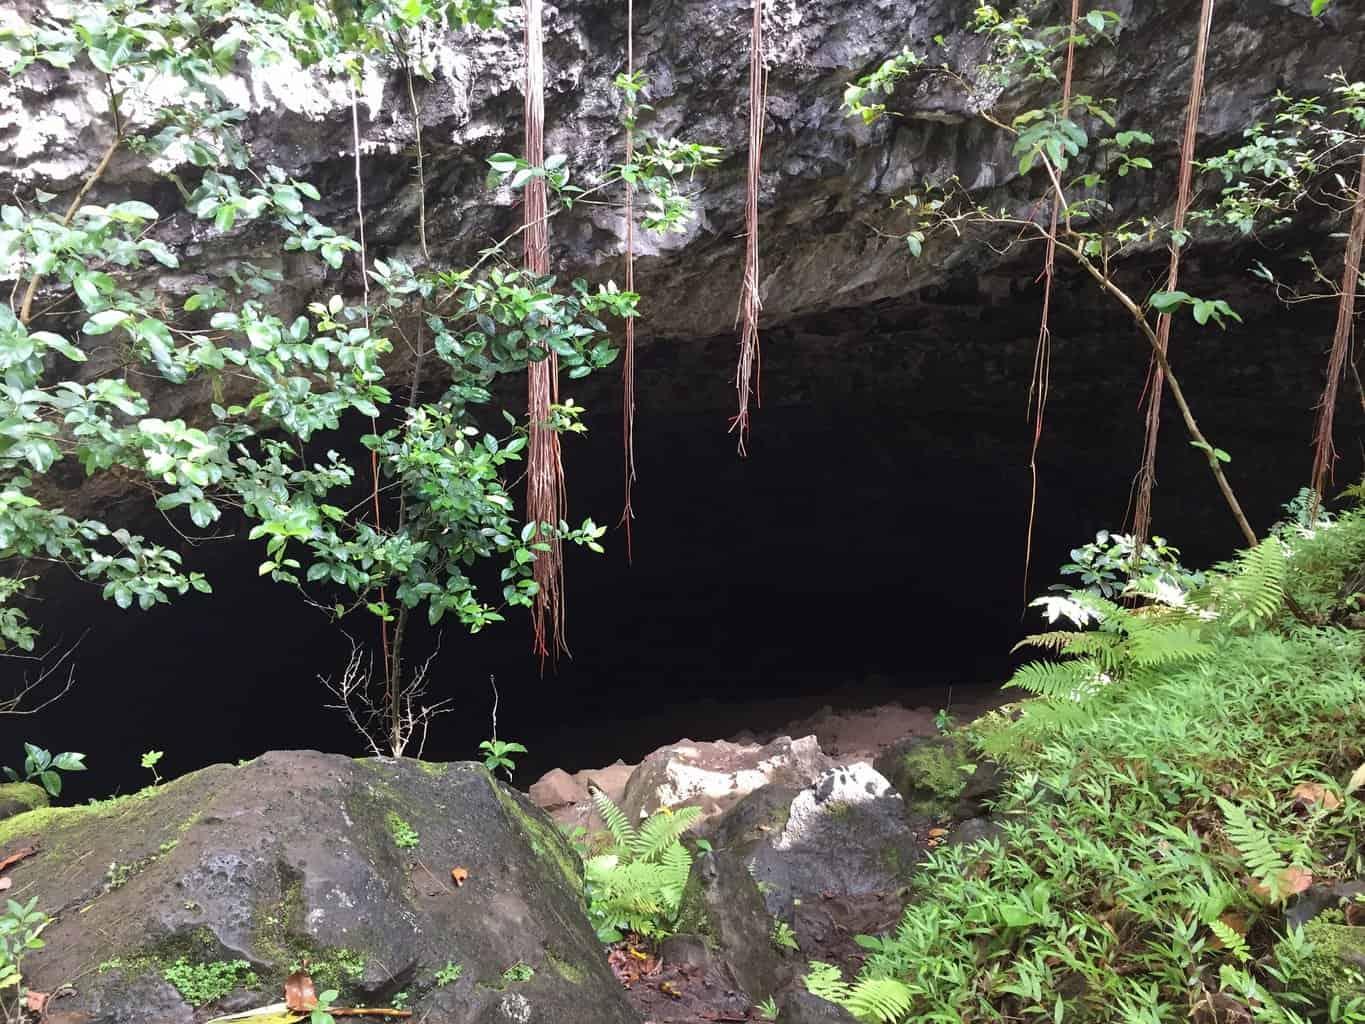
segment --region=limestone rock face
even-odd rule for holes
[[[281,1001],[284,976],[306,961],[319,989],[338,988],[341,1006],[387,1006],[399,992],[407,992],[417,1016],[457,1024],[593,1022],[628,1024],[638,1021],[609,970],[581,907],[580,864],[547,817],[476,764],[424,765],[411,761],[359,760],[310,752],[271,753],[240,767],[214,766],[149,792],[98,805],[31,812],[0,824],[0,852],[38,842],[42,852],[12,869],[13,882],[57,918],[45,934],[47,947],[24,960],[29,986],[49,992],[74,979],[75,993],[56,1000],[51,1009],[110,1024],[187,1024],[223,1013]],[[458,978],[439,983],[435,972],[458,963]],[[204,980],[216,972],[228,981],[217,988]],[[454,867],[468,872],[462,886],[451,879]]]
[[[698,743],[686,740],[658,749],[646,757],[627,782],[623,799],[623,809],[631,820],[647,817],[662,807],[698,806],[703,810],[703,819],[718,815],[749,794],[767,785],[807,785],[831,764],[812,735],[792,740],[784,735],[767,744],[744,744],[721,741]]]

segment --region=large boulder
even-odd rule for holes
[[[907,820],[901,796],[870,766],[862,762],[830,769],[805,788],[773,786],[753,793],[716,822],[709,832],[716,849],[738,855],[746,864],[774,918],[790,926],[803,954],[819,959],[837,959],[847,954],[848,935],[884,931],[900,918],[905,887],[923,851],[928,822],[916,829]]]
[[[812,782],[833,763],[824,755],[813,735],[795,739],[782,735],[769,743],[697,742],[686,740],[658,749],[645,758],[626,784],[622,808],[631,820],[643,819],[663,807],[701,807],[703,820],[717,816],[751,793],[767,785],[804,786]]]
[[[153,790],[91,806],[37,810],[0,823],[0,853],[37,842],[42,852],[13,868],[14,893],[54,915],[45,948],[24,960],[26,980],[36,990],[53,991],[70,982],[75,991],[54,1001],[53,1009],[93,1024],[182,1024],[281,1000],[285,975],[306,963],[319,989],[339,988],[342,1006],[390,1006],[404,994],[417,1016],[448,1024],[560,1024],[575,1021],[630,1024],[639,1020],[611,975],[582,908],[579,861],[549,820],[520,795],[496,782],[482,766],[348,758],[311,752],[280,752],[237,767],[214,766]]]

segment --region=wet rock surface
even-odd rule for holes
[[[579,862],[547,817],[475,764],[428,765],[410,761],[357,760],[311,752],[270,753],[241,767],[213,766],[152,791],[100,805],[33,812],[0,825],[0,851],[39,842],[42,853],[13,868],[14,896],[33,897],[57,919],[46,933],[47,947],[24,962],[30,986],[44,992],[74,981],[74,991],[54,1001],[53,1010],[111,1024],[189,1024],[224,1011],[279,1002],[285,975],[306,961],[319,989],[339,988],[342,1005],[387,1005],[402,991],[418,1014],[457,1024],[600,1022],[626,1024],[640,1020],[610,972],[581,907]],[[207,998],[185,979],[202,970],[227,970],[231,985]],[[458,978],[441,985],[435,972],[454,963],[463,966]],[[459,886],[450,873],[457,866],[468,874]],[[246,961],[238,972],[223,966]]]

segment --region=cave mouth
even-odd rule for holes
[[[611,530],[604,556],[573,550],[568,557],[568,628],[573,657],[540,672],[524,613],[474,636],[446,628],[433,666],[434,694],[454,699],[454,711],[437,720],[423,753],[430,760],[470,758],[491,731],[492,677],[500,694],[497,735],[528,746],[515,777],[524,786],[553,766],[574,770],[637,758],[668,741],[771,732],[826,705],[848,710],[891,701],[936,708],[994,693],[1020,658],[1010,648],[1038,623],[1025,601],[1048,587],[1071,548],[1124,521],[1142,432],[1137,400],[1146,367],[1142,351],[1092,311],[1054,324],[1054,374],[1043,446],[1031,580],[1023,580],[1030,430],[1025,415],[1037,313],[1024,302],[997,307],[974,296],[938,296],[932,302],[812,315],[767,333],[764,392],[747,459],[738,459],[726,419],[734,338],[648,344],[641,349],[634,562],[627,565],[623,533]],[[1,748],[11,759],[21,739],[87,753],[91,770],[68,781],[71,799],[133,791],[151,780],[138,761],[143,750],[164,750],[163,776],[282,748],[366,752],[317,679],[341,671],[350,649],[347,637],[290,589],[256,577],[259,547],[240,539],[202,545],[185,556],[213,579],[213,598],[192,595],[148,612],[120,612],[91,589],[52,584],[36,615],[51,646],[83,638],[75,654],[78,685],[58,706],[15,725]],[[1200,400],[1206,433],[1235,452],[1230,474],[1257,530],[1280,518],[1285,483],[1306,475],[1319,344],[1331,330],[1271,315],[1182,352],[1186,389]],[[1162,443],[1156,526],[1196,567],[1227,556],[1241,539],[1171,409]],[[606,373],[588,396],[590,434],[565,442],[571,513],[615,525],[621,509],[620,408]],[[1359,476],[1359,455],[1344,444],[1338,480]],[[434,636],[419,630],[408,663],[432,651]],[[1344,410],[1340,436],[1357,436],[1360,418]]]

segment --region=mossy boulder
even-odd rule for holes
[[[1345,1003],[1365,996],[1365,928],[1346,925],[1339,912],[1329,912],[1308,922],[1302,930],[1308,949],[1307,957],[1297,964],[1297,973],[1307,988],[1326,1003],[1336,998]],[[1291,952],[1284,950],[1281,955],[1294,956]]]
[[[1003,776],[993,764],[980,758],[962,735],[954,734],[908,737],[885,750],[875,761],[876,770],[887,778],[902,797],[908,814],[925,818],[965,820],[982,816],[987,810],[987,804],[999,794]]]
[[[19,814],[49,806],[48,795],[42,787],[35,784],[24,782],[13,782],[0,785],[0,821],[7,819]]]
[[[633,1024],[639,1020],[611,975],[582,907],[580,864],[550,821],[523,797],[496,782],[480,764],[457,763],[435,773],[410,760],[357,760],[312,752],[279,752],[238,767],[215,766],[138,795],[89,806],[35,810],[0,823],[0,855],[38,840],[42,852],[12,869],[16,891],[54,916],[45,948],[25,960],[27,983],[44,992],[74,980],[75,993],[60,1000],[61,1011],[88,1015],[89,1024],[182,1024],[281,1000],[284,976],[306,961],[319,989],[339,988],[342,1005],[388,1005],[402,991],[419,1017],[455,1024],[591,1022]],[[439,985],[435,972],[454,962],[463,966],[457,980]],[[408,827],[399,843],[390,822],[397,817]],[[457,867],[466,873],[458,886],[450,873]]]

